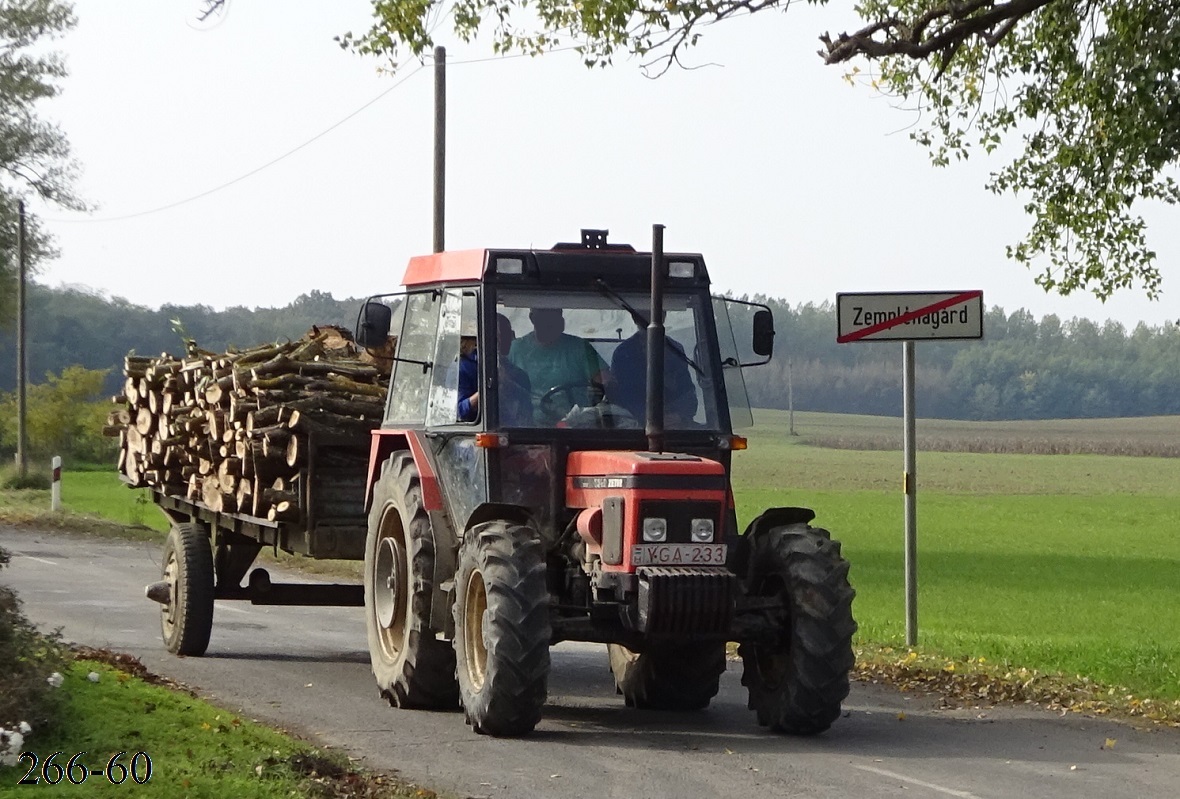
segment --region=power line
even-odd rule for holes
[[[292,149],[228,181],[189,197],[149,209],[111,217],[84,217],[78,218],[42,217],[48,221],[63,223],[97,223],[123,221],[162,212],[187,204],[223,190],[247,179],[277,164],[312,144],[352,119],[391,93],[427,67],[427,63],[420,63],[417,68],[397,81],[372,99],[328,127]],[[463,60],[449,61],[447,66],[460,66],[533,56],[526,53],[515,53]],[[576,45],[547,51],[541,55],[576,50]]]
[[[208,196],[241,182],[286,159],[327,135],[382,99],[425,68],[425,64],[421,64],[417,69],[406,75],[375,97],[327,128],[295,147],[259,166],[230,180],[202,192],[177,201],[153,208],[128,214],[112,217],[67,219],[63,218],[46,218],[56,222],[80,222],[85,223],[122,221],[140,217],[168,210]]]

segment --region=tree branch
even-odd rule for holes
[[[978,35],[991,47],[995,47],[1023,18],[1056,0],[1010,0],[1000,3],[990,0],[948,0],[945,4],[928,10],[910,23],[895,17],[874,22],[852,34],[842,33],[833,40],[827,32],[819,37],[825,46],[819,53],[827,65],[844,62],[861,55],[871,59],[902,55],[915,59],[924,59],[933,53],[946,53],[943,70],[960,46],[968,39]],[[946,23],[936,26],[934,34],[927,36],[927,29],[941,21]]]

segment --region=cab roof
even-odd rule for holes
[[[650,281],[652,254],[637,252],[631,245],[606,243],[606,231],[582,230],[582,243],[559,243],[549,250],[521,249],[478,249],[449,251],[411,258],[402,283],[408,288],[457,283],[483,283],[516,286],[540,285],[573,287],[590,285],[600,278],[616,288],[648,288]],[[665,260],[675,275],[665,278],[668,287],[708,286],[709,281],[703,258],[700,254],[665,253]]]

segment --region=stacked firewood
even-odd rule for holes
[[[307,461],[310,437],[330,443],[335,454],[354,450],[358,469],[365,468],[371,430],[381,423],[389,373],[357,347],[345,329],[334,327],[314,327],[298,341],[222,353],[206,352],[190,341],[185,356],[126,356],[124,392],[112,399],[120,406],[110,414],[104,433],[120,437],[119,469],[133,487],[148,487],[207,506],[211,510],[284,521],[301,518],[299,472]]]

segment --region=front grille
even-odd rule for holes
[[[736,591],[736,577],[725,568],[665,567],[640,567],[637,572],[639,586],[638,597],[638,625],[641,632],[652,634],[715,634],[727,631],[732,620]]]

